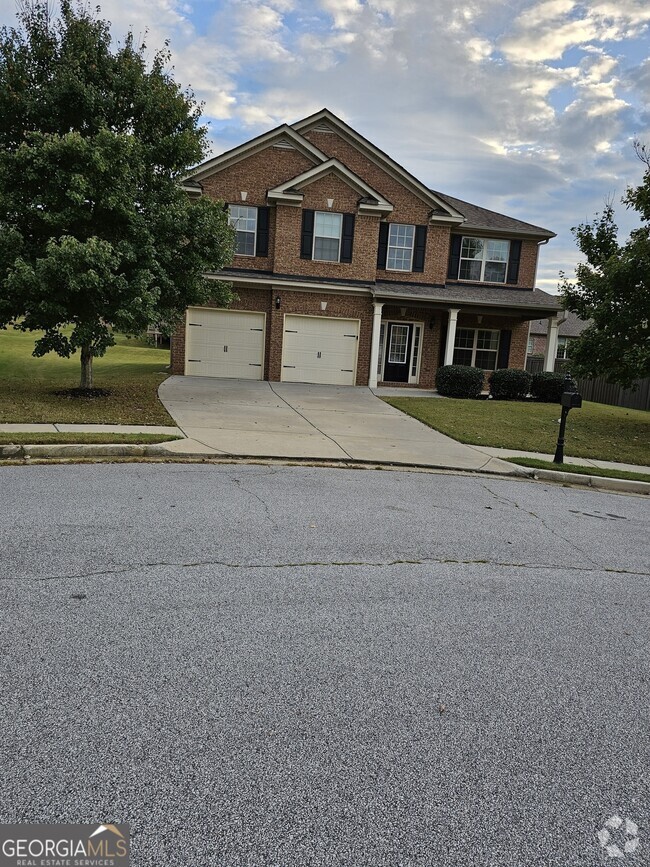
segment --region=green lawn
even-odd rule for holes
[[[639,481],[650,483],[650,474],[631,472],[626,471],[605,469],[583,465],[577,465],[565,463],[561,464],[529,458],[511,457],[513,458],[507,458],[508,462],[527,467],[541,469],[577,474],[594,476],[608,478]]]
[[[559,405],[527,402],[398,397],[383,399],[393,406],[463,443],[554,454],[559,428],[557,421],[561,411]],[[565,455],[650,466],[650,413],[584,401],[582,408],[570,411],[566,432]]]
[[[83,400],[52,394],[56,390],[78,387],[80,364],[78,354],[69,359],[63,359],[53,354],[38,359],[32,356],[35,335],[9,329],[0,332],[0,423],[93,423],[174,425],[173,421],[157,398],[157,387],[168,375],[169,351],[150,347],[143,341],[117,336],[117,344],[102,358],[94,360],[95,387],[109,389],[113,393],[108,397]]]
[[[0,445],[8,445],[79,444],[152,444],[181,439],[181,436],[156,434],[126,434],[104,433],[59,433],[55,432],[35,433],[8,433],[0,432]]]

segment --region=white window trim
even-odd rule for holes
[[[563,335],[559,335],[557,339],[556,354],[556,359],[565,360],[567,359],[567,350],[570,344],[570,339]],[[563,355],[558,354],[561,347],[563,348]]]
[[[243,234],[253,234],[253,253],[242,253],[235,250],[234,255],[249,258],[254,258],[256,254],[257,246],[258,211],[257,206],[237,204],[228,204],[229,214],[229,224],[234,228],[236,232],[239,231]],[[235,218],[235,223],[231,221],[231,213],[230,209],[233,207],[244,207],[255,212],[255,229],[252,233],[248,230],[237,230],[236,221],[237,220],[242,218]]]
[[[471,367],[476,367],[475,361],[477,351],[495,352],[496,355],[494,368],[476,368],[478,369],[491,371],[496,370],[498,365],[501,333],[499,329],[481,328],[468,328],[464,326],[458,328],[456,333],[458,336],[458,331],[465,330],[472,330],[474,333],[473,344],[471,350],[472,352]],[[496,350],[489,350],[477,349],[478,331],[485,332],[497,333],[498,337]],[[454,341],[454,355],[457,349],[461,351],[467,351],[470,347],[457,347]],[[452,363],[456,364],[452,357]]]
[[[420,327],[420,342],[415,376],[411,373],[413,365],[413,356],[415,349],[415,339],[411,340],[411,350],[409,354],[408,365],[409,377],[406,384],[419,384],[422,355],[422,349],[424,338],[424,322],[415,320],[397,320],[391,317],[391,319],[381,319],[381,325],[384,329],[384,342],[381,346],[380,361],[380,368],[378,372],[378,381],[384,381],[384,373],[386,350],[386,340],[388,324],[410,325],[414,326],[414,330],[413,339],[415,336],[415,328]]]
[[[312,242],[312,261],[333,264],[340,263],[342,240],[343,218],[343,213],[333,212],[314,211],[314,230]],[[337,259],[318,259],[315,255],[315,249],[317,237],[332,241],[332,238],[328,236],[317,236],[316,231],[316,219],[318,214],[323,214],[329,216],[335,215],[340,217],[339,225],[340,225],[338,241],[338,248]]]
[[[405,273],[412,272],[413,268],[413,264],[415,240],[415,225],[411,224],[389,223],[388,241],[386,259],[386,270],[401,273]],[[408,226],[413,228],[413,236],[410,254],[409,268],[407,269],[389,267],[388,263],[390,259],[390,253],[391,247],[395,249],[402,250],[407,248],[390,243],[390,235],[393,226]]]
[[[503,284],[507,283],[508,268],[510,256],[510,241],[505,239],[497,238],[488,238],[476,236],[462,236],[461,243],[458,273],[458,280],[464,282],[485,282]],[[485,270],[487,262],[497,262],[503,264],[498,260],[489,260],[486,258],[487,248],[487,243],[492,240],[505,241],[508,245],[508,252],[505,262],[504,281],[494,280],[485,281]],[[471,259],[462,256],[463,243],[465,239],[472,240],[479,240],[484,243],[483,252],[483,256],[481,260],[475,259]],[[481,261],[481,274],[478,280],[471,280],[467,278],[460,278],[460,272],[463,261]]]

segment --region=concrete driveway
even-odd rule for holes
[[[350,387],[173,376],[162,383],[159,390],[160,399],[188,439],[169,443],[164,447],[173,452],[194,454],[374,461],[515,474],[513,466],[443,435],[398,411],[378,398],[367,387]]]

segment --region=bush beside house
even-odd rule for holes
[[[478,368],[460,365],[447,365],[438,369],[436,376],[436,386],[439,394],[446,397],[463,398],[475,398],[480,395],[483,387],[483,371]]]
[[[524,400],[530,392],[531,382],[532,377],[527,371],[520,369],[500,369],[493,372],[489,377],[490,393],[493,398],[503,400]]]

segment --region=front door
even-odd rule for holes
[[[387,333],[383,382],[409,382],[409,371],[413,333],[413,324],[387,323]]]

